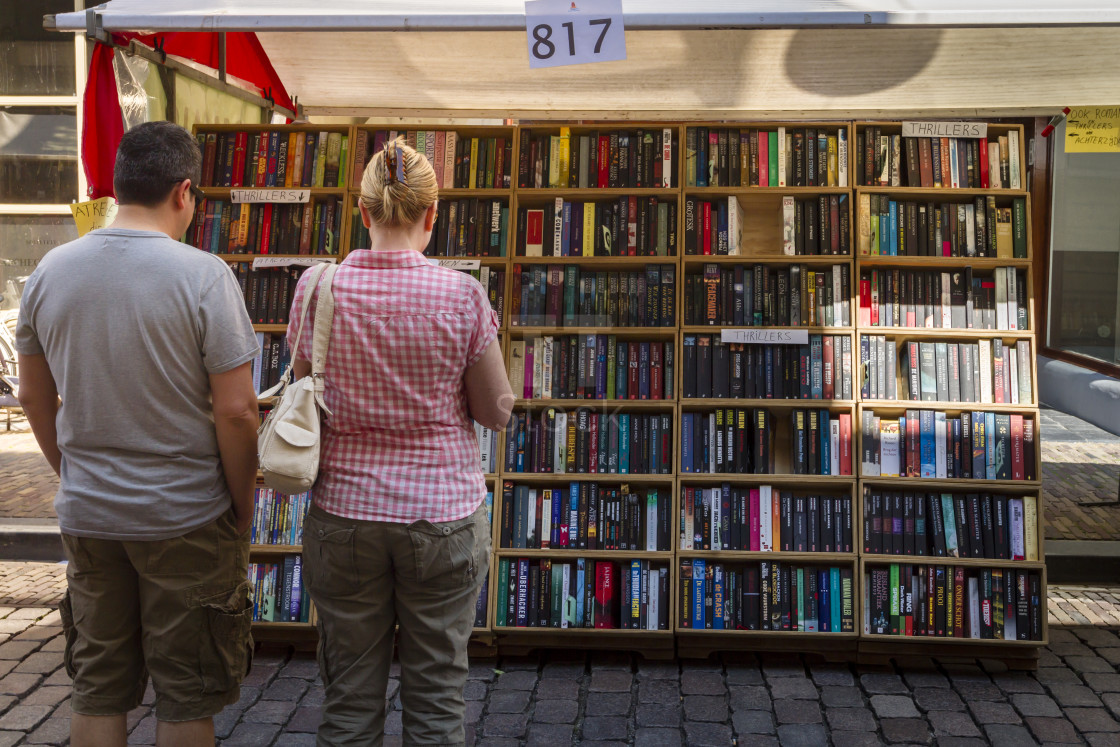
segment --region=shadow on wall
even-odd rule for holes
[[[1055,360],[1039,355],[1038,360],[1039,398],[1042,403],[1080,418],[1116,435],[1120,435],[1120,380],[1062,361]]]
[[[796,33],[786,52],[785,67],[789,80],[806,92],[827,97],[854,97],[892,88],[917,76],[930,64],[940,47],[944,31],[940,29],[893,29],[889,35],[873,29],[842,29],[843,43],[821,44],[821,30],[805,29]],[[883,65],[878,61],[883,58],[891,59],[890,65]],[[855,54],[856,50],[872,54]]]

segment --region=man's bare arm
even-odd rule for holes
[[[210,375],[214,418],[222,467],[231,495],[238,531],[243,534],[251,525],[254,505],[253,501],[257,470],[257,439],[258,417],[257,398],[253,388],[251,363],[247,363],[229,371]]]
[[[61,453],[58,446],[56,418],[60,404],[56,384],[45,355],[30,355],[18,354],[20,381],[17,396],[43,454],[56,474],[60,474],[61,464]]]

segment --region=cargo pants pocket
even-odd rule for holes
[[[73,617],[71,594],[68,590],[60,602],[59,609],[64,638],[64,651],[63,656],[65,672],[72,680],[76,674],[76,667],[73,662],[73,646],[77,635]]]
[[[408,531],[413,547],[415,563],[416,580],[437,591],[449,591],[462,588],[475,582],[480,572],[486,570],[485,557],[489,552],[489,535],[483,506],[469,516],[455,521],[434,523],[426,520],[417,521],[408,526]]]
[[[253,642],[251,632],[253,610],[248,581],[243,581],[231,590],[199,599],[206,626],[201,637],[199,654],[204,693],[224,693],[239,685],[251,668]]]

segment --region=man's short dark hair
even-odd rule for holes
[[[187,130],[180,126],[166,121],[155,121],[138,125],[124,134],[120,142],[114,168],[114,189],[118,204],[135,204],[153,208],[166,199],[176,184],[188,178],[194,186],[198,186],[201,176],[201,152],[195,140]]]

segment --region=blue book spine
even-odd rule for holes
[[[571,256],[571,232],[572,202],[564,201],[562,211],[562,224],[561,247],[562,256]]]
[[[642,583],[641,560],[632,560],[630,564],[630,597],[627,601],[628,609],[628,613],[626,617],[629,624],[623,627],[638,628],[639,626],[641,605],[641,589]]]
[[[598,399],[605,399],[607,391],[607,335],[592,335],[596,348],[596,386],[595,397]]]
[[[831,443],[830,414],[828,410],[822,409],[819,414],[820,460],[822,475],[831,475]]]
[[[919,410],[920,447],[920,460],[921,478],[936,478],[936,455],[933,411],[925,410]]]
[[[899,235],[898,222],[898,203],[892,199],[889,204],[890,256],[898,256],[899,244],[898,239]]]
[[[693,454],[692,443],[694,435],[693,432],[693,413],[682,413],[681,420],[681,473],[689,473],[693,472]]]
[[[819,585],[818,590],[818,608],[819,626],[820,632],[831,632],[831,615],[830,611],[831,607],[830,590],[830,575],[828,570],[823,570],[818,572]]]
[[[985,420],[982,412],[973,412],[971,421],[972,427],[972,452],[970,456],[972,460],[972,474],[974,479],[984,479],[986,475],[986,441],[987,433]]]
[[[577,563],[576,578],[576,614],[575,627],[582,627],[583,625],[585,610],[585,596],[586,590],[585,586],[586,580],[585,559],[579,557],[576,562]]]
[[[713,572],[713,613],[712,628],[721,630],[724,629],[724,584],[723,567],[719,565],[715,565]]]
[[[621,414],[619,417],[619,473],[624,474],[630,474],[630,428],[631,426],[629,414]]]
[[[692,630],[701,630],[705,629],[704,613],[705,575],[706,569],[704,560],[698,559],[693,559],[693,582]]]
[[[841,618],[841,592],[840,571],[839,567],[832,567],[830,570],[830,588],[833,592],[830,594],[831,612],[831,630],[834,632],[840,632],[843,630]]]
[[[995,448],[996,444],[995,417],[995,412],[984,412],[984,416],[986,439],[986,479],[996,479],[996,465]]]
[[[552,515],[550,537],[551,546],[554,548],[560,546],[560,528],[563,516],[562,493],[561,489],[553,489],[552,494],[551,503]]]

